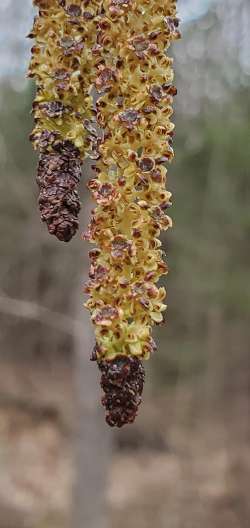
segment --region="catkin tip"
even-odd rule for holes
[[[120,428],[124,425],[133,423],[137,414],[139,406],[142,400],[141,396],[143,391],[143,387],[145,378],[145,371],[141,361],[136,357],[129,357],[120,355],[113,360],[106,360],[98,361],[98,366],[101,372],[101,386],[104,392],[102,403],[106,410],[106,422],[112,427],[116,427]]]

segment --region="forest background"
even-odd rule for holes
[[[148,528],[153,525],[159,528],[248,528],[250,523],[250,506],[248,492],[250,485],[250,432],[249,419],[250,397],[250,283],[249,279],[250,191],[249,183],[250,163],[250,5],[248,0],[180,1],[183,39],[171,49],[175,58],[177,94],[175,112],[176,133],[175,146],[176,158],[169,170],[169,186],[174,196],[173,215],[174,229],[162,238],[169,262],[167,325],[156,332],[159,350],[147,366],[147,385],[142,406],[136,424],[117,432],[108,431],[99,405],[100,393],[94,367],[87,361],[93,336],[83,307],[82,286],[87,274],[87,249],[78,235],[69,246],[57,243],[40,223],[37,210],[36,157],[27,138],[32,127],[31,106],[35,87],[24,78],[29,52],[24,36],[28,33],[32,18],[31,1],[0,0],[0,46],[0,233],[1,239],[0,292],[0,528]],[[84,231],[91,205],[85,185],[88,175],[84,174],[81,191],[83,203],[81,223]]]

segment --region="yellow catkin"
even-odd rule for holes
[[[90,297],[86,304],[95,327],[96,344],[92,357],[97,362],[102,374],[101,385],[104,391],[103,403],[107,410],[106,419],[110,425],[119,427],[134,420],[140,403],[144,380],[143,360],[148,359],[156,347],[152,334],[153,325],[162,323],[165,309],[165,288],[156,286],[160,277],[168,272],[159,238],[161,230],[166,230],[173,224],[166,211],[171,204],[171,193],[166,190],[167,164],[174,156],[172,142],[174,126],[171,120],[173,100],[176,90],[173,84],[173,60],[166,55],[171,42],[180,38],[176,13],[176,0],[74,0],[33,0],[39,10],[30,37],[35,38],[29,74],[36,79],[37,91],[34,107],[35,128],[31,137],[35,147],[40,153],[37,179],[40,190],[39,202],[42,219],[47,223],[49,231],[65,242],[71,239],[78,226],[79,200],[76,189],[80,179],[80,165],[86,155],[96,160],[95,175],[89,182],[88,186],[96,203],[85,238],[97,246],[90,253],[91,262],[90,279],[85,288]],[[93,105],[92,88],[98,93],[96,106]]]
[[[97,0],[92,2],[77,0],[73,2],[62,0],[34,0],[34,5],[40,8],[29,37],[35,39],[28,75],[35,78],[37,91],[33,107],[35,126],[31,137],[35,149],[39,150],[41,156],[39,161],[38,182],[41,191],[39,201],[42,219],[47,222],[49,231],[63,240],[70,239],[78,226],[79,200],[75,189],[79,180],[79,167],[88,150],[92,131],[92,98],[90,94],[93,76],[94,45],[96,40],[95,29],[96,17],[99,12],[99,4]],[[69,177],[60,185],[60,176],[68,173]]]
[[[131,354],[148,359],[151,346],[151,326],[163,320],[165,290],[154,285],[168,269],[162,258],[161,243],[158,238],[161,229],[165,230],[171,226],[171,219],[164,213],[170,202],[171,194],[165,188],[167,170],[164,163],[173,158],[172,137],[174,126],[171,121],[173,96],[174,94],[172,60],[166,56],[165,50],[172,40],[180,36],[175,24],[176,2],[172,0],[164,2],[150,1],[112,2],[108,0],[103,2],[105,12],[100,21],[102,39],[109,42],[102,49],[103,62],[97,68],[97,89],[109,88],[108,93],[100,97],[98,104],[98,122],[107,132],[100,148],[101,158],[97,165],[99,175],[88,183],[97,204],[89,229],[89,239],[98,245],[98,255],[94,255],[91,273],[93,277],[88,286],[91,296],[87,304],[92,314],[92,319],[96,326],[96,338],[100,349],[98,353],[100,358],[112,359],[118,354]]]
[[[152,335],[152,327],[163,322],[165,288],[155,286],[160,277],[168,271],[159,239],[160,231],[171,227],[172,222],[166,211],[171,203],[171,193],[166,190],[167,164],[173,157],[172,141],[174,126],[171,121],[173,97],[177,92],[173,84],[173,60],[167,56],[166,51],[173,40],[180,38],[176,13],[176,0],[103,0],[96,28],[97,47],[95,87],[101,93],[97,103],[97,122],[104,131],[102,140],[99,146],[100,159],[97,163],[96,176],[89,183],[89,187],[97,204],[85,237],[98,247],[90,252],[91,262],[90,279],[85,290],[91,295],[86,305],[90,311],[95,328],[96,344],[94,358],[98,360],[103,374],[102,383],[106,396],[104,400],[110,425],[120,425],[133,420],[137,405],[135,399],[133,409],[122,417],[118,410],[121,393],[111,396],[113,388],[109,386],[107,364],[114,367],[115,361],[124,358],[148,359],[156,347]],[[134,385],[134,395],[137,389]]]
[[[83,157],[85,153],[85,140],[87,131],[84,126],[84,119],[92,117],[92,99],[89,95],[93,74],[93,47],[95,43],[95,18],[99,9],[99,2],[92,2],[85,10],[84,5],[89,3],[77,0],[73,2],[56,0],[34,0],[34,4],[39,7],[39,14],[35,17],[34,24],[30,37],[35,38],[36,42],[32,49],[32,56],[28,76],[35,77],[37,88],[37,93],[34,104],[34,115],[36,123],[34,130],[34,147],[39,149],[39,138],[44,130],[48,130],[59,135],[60,139],[72,141],[80,150]],[[60,115],[53,115],[53,106],[50,113],[43,105],[50,103],[61,102],[65,108]]]

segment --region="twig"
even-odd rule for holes
[[[11,298],[5,295],[0,295],[0,312],[15,317],[39,321],[56,329],[74,336],[82,333],[82,323],[78,320],[65,315],[59,312],[56,312],[48,308],[31,301]]]

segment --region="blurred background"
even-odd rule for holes
[[[30,43],[25,38],[32,24],[33,11],[30,0],[0,0],[0,170],[1,174],[0,213],[1,250],[0,275],[0,528],[149,528],[153,525],[159,528],[250,528],[250,433],[249,418],[250,396],[250,283],[249,279],[250,191],[249,181],[250,163],[250,0],[179,0],[183,39],[175,44],[174,50],[178,95],[175,108],[176,138],[175,143],[176,159],[169,171],[169,187],[174,195],[174,229],[163,238],[171,271],[167,279],[169,307],[167,325],[155,333],[160,349],[147,366],[147,382],[142,406],[136,423],[118,432],[107,429],[99,402],[100,392],[95,366],[88,361],[93,338],[87,315],[83,309],[82,287],[88,268],[87,249],[78,235],[70,245],[59,244],[40,223],[37,210],[36,159],[28,140],[32,125],[30,110],[35,87],[25,79]],[[82,231],[86,225],[90,206],[85,184],[88,176],[85,172],[82,185]]]

